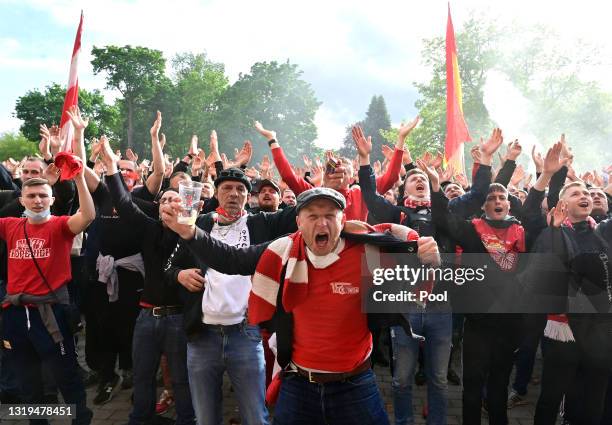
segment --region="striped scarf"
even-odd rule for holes
[[[547,317],[547,322],[543,335],[550,339],[561,342],[576,342],[566,314],[549,314]],[[593,229],[596,227],[596,222],[592,217],[588,216],[586,220],[589,226]],[[571,228],[575,228],[569,218],[567,218],[563,221],[562,226]]]
[[[252,290],[248,306],[249,323],[258,324],[272,318],[276,309],[276,303],[283,269],[286,268],[282,298],[282,304],[286,312],[290,312],[306,298],[308,293],[308,271],[307,252],[302,233],[299,231],[292,234],[276,240],[270,244],[261,256],[252,279]],[[412,241],[418,239],[418,234],[410,228],[396,224],[385,223],[374,226],[358,221],[347,221],[343,229],[345,233],[355,234],[388,233],[401,240]],[[325,257],[322,264],[313,266],[319,268],[325,268],[336,262],[339,258],[336,254],[332,253]],[[369,259],[373,251],[378,252],[378,247],[366,244]],[[360,267],[356,263],[347,267]]]

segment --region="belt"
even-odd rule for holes
[[[371,368],[371,361],[369,357],[368,359],[351,371],[339,373],[323,373],[313,372],[303,369],[296,365],[296,373],[308,379],[310,383],[324,384],[328,383],[345,381],[347,379],[366,371]]]
[[[242,329],[246,324],[245,320],[242,321],[242,322],[235,324],[230,325],[212,324],[201,323],[202,329],[203,330],[207,329],[210,330],[214,330],[226,332],[233,331],[238,331]]]
[[[183,306],[155,306],[157,307],[146,308],[144,309],[149,311],[153,317],[163,317],[167,316],[172,315],[182,314],[183,310]]]

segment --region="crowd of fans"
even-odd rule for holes
[[[182,160],[165,155],[160,111],[151,129],[151,159],[141,159],[131,150],[114,152],[105,136],[91,141],[88,155],[83,134],[89,122],[76,107],[68,112],[75,132],[70,156],[61,152],[59,128],[41,125],[40,154],[18,161],[7,157],[0,167],[0,285],[3,297],[0,395],[2,403],[57,403],[59,392],[66,403],[77,405],[75,424],[90,424],[93,415],[84,388],[97,385],[93,405],[107,404],[120,389],[133,391],[129,424],[153,424],[155,415],[175,407],[177,424],[222,424],[222,378],[227,371],[243,424],[386,424],[388,415],[371,365],[391,366],[395,424],[414,424],[413,383],[427,384],[427,403],[422,413],[430,425],[447,423],[448,383],[463,386],[462,413],[464,425],[478,425],[484,415],[492,425],[508,424],[507,410],[524,403],[539,345],[544,357],[534,425],[556,424],[560,413],[566,424],[612,424],[612,282],[609,274],[612,237],[609,204],[612,193],[612,168],[576,173],[587,165],[576,159],[564,136],[544,153],[531,151],[535,177],[516,162],[524,151],[518,140],[505,145],[499,128],[470,150],[473,161],[471,177],[444,166],[440,153],[413,158],[404,141],[419,121],[400,125],[396,147],[383,146],[384,162],[371,163],[372,142],[357,125],[352,132],[358,158],[345,158],[328,150],[323,158],[303,157],[303,164],[290,164],[274,131],[253,124],[271,151],[259,164],[250,164],[254,146],[247,140],[231,159],[221,151],[214,129],[205,153],[194,135]],[[407,302],[403,313],[365,313],[362,309],[362,262],[374,254],[390,252],[416,258],[410,267],[442,268],[450,255],[456,267],[462,267],[462,256],[476,254],[487,271],[487,290],[469,294],[481,310],[461,314],[452,299],[433,303]],[[201,182],[200,213],[194,225],[179,220],[184,203],[178,185]],[[457,283],[423,278],[417,286],[431,295]],[[76,338],[85,338],[84,353],[77,354]],[[160,368],[164,389],[159,399],[156,390]],[[461,356],[462,370],[453,370],[453,356]],[[76,358],[83,355],[89,371],[82,368]],[[531,310],[523,305],[527,293]]]

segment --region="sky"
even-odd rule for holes
[[[224,63],[231,83],[258,61],[290,61],[299,65],[305,80],[310,83],[322,104],[316,116],[319,137],[316,142],[321,147],[337,147],[344,135],[345,126],[363,118],[372,95],[384,95],[393,123],[411,119],[417,112],[413,106],[418,94],[412,83],[426,81],[430,75],[419,59],[423,39],[445,35],[447,1],[332,0],[300,2],[284,0],[236,1],[177,0],[173,1],[141,0],[123,1],[119,0],[91,1],[65,0],[0,0],[0,133],[17,130],[21,122],[12,116],[17,98],[32,89],[41,89],[54,82],[66,84],[72,48],[81,8],[85,14],[79,70],[80,86],[88,90],[105,88],[104,75],[93,75],[90,52],[93,46],[116,45],[139,45],[162,50],[167,60],[180,51],[206,52],[211,60]],[[560,32],[560,43],[578,38],[597,44],[610,53],[612,34],[607,3],[594,0],[584,0],[580,2],[537,0],[464,0],[452,2],[451,6],[456,32],[473,13],[484,14],[501,25],[542,23]],[[605,64],[589,74],[612,91],[612,66]],[[108,100],[114,99],[118,93],[104,91]]]

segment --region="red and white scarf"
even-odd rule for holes
[[[576,342],[566,314],[549,314],[547,317],[547,323],[543,335],[550,339],[561,342]],[[595,228],[597,224],[593,218],[588,215],[586,220],[591,229]],[[563,221],[562,226],[574,229],[573,224],[568,217]]]
[[[286,264],[286,268],[282,301],[285,311],[290,312],[306,298],[308,293],[308,272],[307,249],[303,239],[302,233],[300,231],[276,240],[270,244],[261,256],[252,279],[252,289],[248,307],[249,323],[257,324],[271,319],[276,309],[276,303],[282,272]],[[356,221],[346,221],[343,232],[359,234],[372,233],[389,233],[401,240],[413,241],[419,238],[417,232],[405,226],[387,223],[372,226],[364,222]],[[366,256],[369,268],[373,267],[370,260],[375,261],[376,256],[372,256],[373,251],[378,252],[378,247],[367,245]],[[339,257],[327,262],[326,267],[334,263]]]
[[[405,207],[415,209],[420,207],[424,207],[431,208],[431,203],[430,199],[418,200],[407,197],[407,198],[404,199],[404,205]]]

